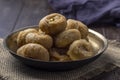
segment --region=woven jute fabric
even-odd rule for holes
[[[120,43],[112,40],[113,41],[109,41],[109,44],[107,50],[96,60],[91,63],[80,68],[68,71],[60,72],[51,72],[43,71],[31,68],[27,66],[26,66],[12,56],[11,55],[4,47],[3,45],[3,41],[4,40],[0,39],[0,80],[84,80],[91,79],[91,78],[96,76],[100,74],[100,73],[107,72],[108,72],[114,69],[118,66],[120,66]]]

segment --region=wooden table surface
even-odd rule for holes
[[[3,38],[8,34],[13,31],[19,28],[20,28],[31,25],[36,25],[38,24],[40,19],[46,15],[50,13],[52,13],[52,11],[47,1],[48,0],[0,0],[0,37]],[[109,25],[110,26],[106,25],[102,25],[96,24],[98,25],[92,25],[88,27],[91,28],[99,32],[105,36],[106,38],[110,39],[114,39],[120,41],[120,28],[119,28],[115,26]],[[100,75],[90,80],[120,80],[120,68],[119,68],[115,69],[115,70],[108,73],[103,73]]]

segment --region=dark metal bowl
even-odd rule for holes
[[[29,58],[22,57],[16,54],[17,47],[16,42],[16,38],[19,32],[19,31],[29,28],[36,28],[37,30],[38,26],[28,26],[28,27],[20,29],[14,32],[13,32],[7,36],[4,40],[4,45],[7,50],[17,59],[24,63],[25,64],[30,66],[33,67],[41,69],[53,71],[60,70],[68,70],[78,68],[95,60],[106,50],[108,44],[106,38],[104,36],[97,32],[93,30],[89,29],[89,34],[88,36],[89,40],[93,47],[95,52],[95,55],[91,57],[86,59],[73,61],[61,62],[45,61],[37,60]]]

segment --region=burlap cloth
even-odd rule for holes
[[[35,69],[33,69],[24,65],[10,55],[10,54],[3,46],[3,41],[4,40],[0,39],[0,80],[87,80],[100,74],[100,73],[107,72],[108,72],[116,68],[116,66],[120,66],[120,43],[115,41],[109,41],[109,45],[108,48],[98,59],[91,63],[81,68],[75,69],[70,71],[58,72],[48,72]]]

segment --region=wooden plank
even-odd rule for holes
[[[103,27],[90,27],[90,29],[92,29],[96,31],[105,36],[104,29]]]
[[[91,25],[87,27],[91,29],[92,29],[98,32],[104,36],[106,37],[104,26],[97,24],[95,25]]]
[[[112,39],[113,41],[113,39],[119,41],[120,41],[120,28],[115,26],[107,26],[109,27],[105,27],[105,32],[106,36],[108,39]]]
[[[9,34],[14,26],[17,19],[19,13],[22,6],[21,1],[19,0],[0,0],[0,37],[4,37],[5,35]]]
[[[16,30],[16,29],[24,27],[30,25],[38,25],[39,22],[41,18],[45,16],[51,12],[51,10],[48,5],[47,0],[28,0],[30,1],[25,0],[24,3],[24,7],[22,11],[20,16],[19,17],[19,21],[18,19],[17,25],[16,25],[14,30]]]
[[[102,34],[108,39],[120,41],[120,27],[113,26],[107,25],[94,25],[93,27],[89,27],[92,29]]]

